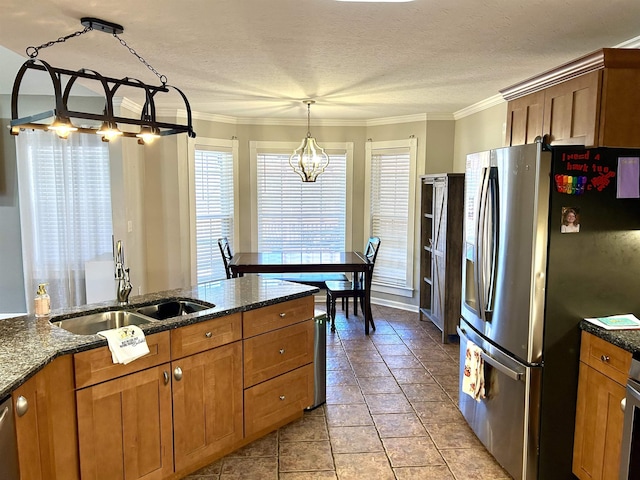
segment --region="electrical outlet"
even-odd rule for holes
[[[131,233],[133,230],[133,224],[131,220],[130,219],[127,223],[127,229],[128,233]]]

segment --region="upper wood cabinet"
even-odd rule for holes
[[[637,87],[640,81],[640,49],[601,49],[601,50],[502,90],[503,97],[508,100],[505,144],[509,146],[533,143],[537,136],[546,136],[549,143],[559,145],[584,145],[590,147],[602,146],[640,148],[640,92]]]

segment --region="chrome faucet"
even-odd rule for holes
[[[117,301],[121,304],[127,304],[129,295],[132,289],[132,285],[129,276],[129,268],[125,268],[124,261],[124,254],[120,240],[118,240],[116,244],[115,261],[115,278],[118,282],[117,289]]]

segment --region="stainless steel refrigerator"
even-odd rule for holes
[[[640,317],[640,201],[635,197],[638,186],[637,165],[640,151],[554,147],[551,151],[537,143],[471,154],[467,157],[461,319],[458,331],[460,338],[460,409],[474,432],[497,460],[516,479],[574,479],[571,470],[580,341],[579,323],[582,318],[632,312]],[[484,364],[485,395],[478,400],[463,392],[462,382],[469,340],[480,348]],[[619,162],[627,158],[633,161],[631,168]]]

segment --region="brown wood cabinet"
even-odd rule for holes
[[[436,325],[442,332],[442,341],[446,344],[449,335],[455,335],[460,316],[463,227],[464,181],[464,174],[442,174],[421,176],[422,205],[421,210],[421,244],[420,275],[421,279],[420,292],[420,312]]]
[[[580,355],[580,367],[573,456],[573,473],[581,480],[617,480],[619,476],[619,466],[624,416],[621,403],[625,396],[625,386],[631,361],[631,353],[583,331]]]
[[[20,472],[22,480],[75,480],[80,478],[76,428],[76,408],[73,373],[73,363],[71,355],[56,359],[14,391],[12,397],[15,412]]]
[[[508,100],[506,137],[505,144],[509,146],[533,143],[537,136],[546,136],[549,143],[559,145],[584,145],[590,147],[598,146],[640,148],[640,93],[637,86],[640,81],[640,49],[610,49],[606,48],[502,90],[503,97]]]

